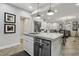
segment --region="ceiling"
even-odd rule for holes
[[[79,18],[79,6],[77,5],[75,4],[77,3],[52,3],[52,7],[51,5],[53,11],[54,10],[57,12],[55,14],[51,16],[47,16],[46,14],[49,8],[49,3],[40,3],[39,6],[39,11],[42,16],[42,18],[46,20],[48,22],[60,22],[61,20],[61,22],[65,21],[78,20]],[[24,10],[30,12],[34,17],[36,15],[38,11],[37,7],[37,3],[8,3],[11,5]]]
[[[29,12],[32,12],[37,9],[37,3],[8,3],[11,5],[21,9],[25,10]],[[45,6],[47,4],[42,3],[40,4],[39,5],[40,8]]]

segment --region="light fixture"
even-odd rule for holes
[[[54,13],[55,12],[49,9],[47,15],[53,15]]]
[[[55,12],[51,10],[51,2],[50,5],[49,9],[47,13],[47,15],[53,15],[54,13]]]
[[[36,16],[36,18],[39,18],[37,19],[41,18],[41,15],[39,13],[39,3],[37,3],[37,8],[38,12]]]
[[[41,18],[41,15],[37,14],[36,18],[39,18],[37,19]]]

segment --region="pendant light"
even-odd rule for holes
[[[53,15],[54,13],[53,9],[52,11],[51,8],[51,2],[50,4],[49,9],[47,13],[47,15]]]
[[[37,8],[38,12],[36,16],[36,18],[39,18],[37,19],[41,18],[41,15],[39,13],[39,3],[37,3]]]

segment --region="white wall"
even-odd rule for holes
[[[30,19],[30,14],[24,11],[17,8],[11,6],[7,4],[0,4],[0,49],[11,46],[11,45],[15,45],[19,43],[20,39],[20,22],[21,24],[20,20],[20,16],[29,17]],[[11,13],[15,14],[16,16],[16,33],[14,34],[4,34],[4,12]]]

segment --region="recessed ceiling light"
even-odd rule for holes
[[[33,7],[31,6],[29,6],[29,9],[33,9]]]
[[[54,12],[58,12],[58,10],[54,10]]]
[[[74,4],[78,6],[79,4],[79,3]]]

